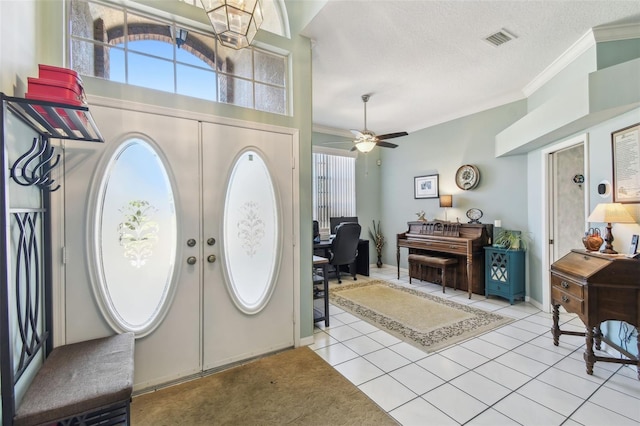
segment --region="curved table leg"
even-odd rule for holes
[[[553,306],[553,325],[551,329],[551,332],[553,336],[553,342],[555,346],[559,346],[559,337],[561,333],[559,326],[559,306],[561,305],[555,304]]]
[[[586,346],[584,354],[584,359],[586,363],[586,371],[588,375],[593,375],[593,367],[595,363],[595,355],[593,350],[594,338],[594,327],[586,326]]]

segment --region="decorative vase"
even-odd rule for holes
[[[589,235],[587,235],[581,239],[587,251],[598,251],[604,242],[602,238],[599,234],[593,234]]]
[[[381,268],[383,264],[381,258],[381,256],[380,253],[377,257],[377,262],[376,264],[378,268]]]

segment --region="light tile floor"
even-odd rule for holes
[[[586,375],[583,359],[584,337],[561,335],[559,347],[554,346],[550,332],[552,321],[551,314],[545,313],[528,303],[518,302],[512,306],[502,298],[474,295],[470,301],[465,292],[448,289],[443,296],[441,286],[414,280],[410,285],[405,271],[401,271],[401,279],[397,280],[397,268],[386,265],[382,268],[371,267],[371,279],[380,278],[514,318],[514,322],[479,336],[432,353],[422,351],[332,305],[330,309],[330,327],[325,328],[323,322],[316,324],[312,349],[403,425],[640,425],[640,384],[635,367],[596,361],[593,375]],[[575,315],[561,314],[561,329],[583,331],[583,325]]]

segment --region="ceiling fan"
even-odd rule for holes
[[[401,132],[391,133],[376,136],[375,133],[367,129],[367,124],[366,105],[370,98],[370,94],[366,94],[361,97],[364,104],[364,130],[360,131],[356,130],[350,130],[357,137],[354,141],[355,145],[351,150],[352,151],[357,150],[364,153],[371,151],[376,146],[391,148],[396,148],[398,145],[389,142],[385,142],[385,140],[408,135],[405,131]]]

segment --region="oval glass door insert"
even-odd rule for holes
[[[236,161],[231,172],[226,192],[223,222],[223,237],[224,268],[229,292],[236,305],[241,311],[251,314],[257,313],[266,306],[275,285],[280,256],[279,221],[279,209],[272,177],[265,162],[259,153],[254,150],[249,150],[242,153]]]
[[[98,197],[95,221],[95,261],[102,309],[114,328],[127,331],[134,331],[138,337],[147,334],[153,330],[163,317],[170,299],[176,258],[177,225],[173,191],[164,163],[152,146],[143,140],[137,138],[126,141],[116,149],[109,162],[102,180]]]

